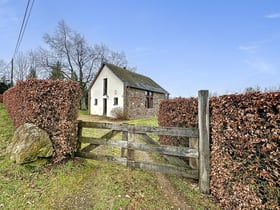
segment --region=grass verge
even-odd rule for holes
[[[47,167],[48,160],[42,159],[34,163],[22,165],[17,165],[11,162],[5,153],[5,150],[13,135],[14,129],[3,104],[0,103],[0,146],[1,150],[0,161],[0,209],[102,209],[173,209],[175,204],[171,204],[163,195],[154,173],[140,170],[133,170],[124,166],[120,165],[76,158],[62,165]],[[182,194],[186,196],[186,200],[197,203],[194,209],[202,209],[206,206],[212,209],[217,209],[204,202],[205,198],[198,193],[191,194],[192,189],[187,189],[184,179],[172,175],[170,179]],[[131,123],[136,124],[147,125],[156,124],[156,119],[149,119],[140,121],[132,121]],[[190,193],[192,197],[188,197]]]

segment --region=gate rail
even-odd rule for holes
[[[89,144],[89,145],[78,151],[76,156],[97,160],[115,162],[134,168],[138,168],[152,170],[164,173],[170,173],[199,180],[199,188],[202,193],[209,193],[210,156],[209,141],[209,118],[208,91],[199,91],[198,103],[199,121],[199,128],[150,127],[146,126],[138,126],[127,124],[103,123],[97,122],[79,121],[79,142]],[[190,158],[190,165],[193,168],[180,167],[173,165],[135,160],[134,154],[135,150],[150,152],[156,152],[160,154]],[[190,147],[178,147],[161,145],[148,136],[147,133],[151,133],[159,135],[181,136],[188,137],[190,141]],[[106,155],[96,154],[89,152],[101,145],[119,147],[121,148],[121,157]],[[100,138],[88,137],[84,137],[82,134],[82,128],[89,128],[108,129],[111,130]],[[111,140],[111,138],[122,131],[122,140]],[[137,142],[135,137],[137,134],[146,144]]]

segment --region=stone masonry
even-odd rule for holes
[[[151,108],[146,108],[145,105],[146,98],[145,94],[146,90],[137,89],[129,87],[129,88],[125,89],[127,90],[126,95],[126,100],[124,104],[126,104],[126,110],[128,114],[129,119],[143,118],[148,117],[153,117],[157,116],[159,108],[159,105],[161,101],[167,98],[164,93],[159,93],[153,92],[153,107]]]

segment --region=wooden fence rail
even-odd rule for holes
[[[196,128],[184,128],[164,127],[158,127],[140,126],[136,126],[128,124],[124,124],[106,123],[95,122],[87,121],[80,121],[79,123],[80,127],[87,128],[91,128],[110,129],[116,131],[125,131],[140,134],[149,133],[153,133],[159,135],[181,136],[190,137],[198,137],[198,129]]]
[[[160,145],[145,133],[153,133],[159,135],[184,136],[187,137],[198,137],[198,128],[193,128],[187,129],[181,128],[159,127],[135,126],[136,125],[107,123],[93,122],[79,121],[79,129],[86,128],[111,129],[108,133],[99,138],[89,137],[84,137],[81,130],[78,132],[81,134],[79,138],[80,143],[89,144],[89,145],[79,151],[77,155],[81,157],[105,161],[117,162],[126,165],[130,167],[153,170],[165,173],[170,173],[180,175],[185,177],[198,179],[198,169],[193,170],[166,164],[153,163],[142,161],[136,161],[134,157],[134,151],[156,152],[160,154],[167,155],[177,156],[181,157],[198,158],[198,150],[184,147],[180,147]],[[101,145],[119,147],[122,149],[122,153],[121,157],[117,157],[108,155],[103,155],[91,153],[88,152],[96,148]],[[109,140],[119,132],[122,132],[123,140]],[[135,140],[135,135],[138,135],[147,144],[140,143]],[[124,157],[125,150],[127,150],[127,155]]]
[[[171,173],[190,178],[199,179],[199,187],[202,193],[209,193],[209,172],[210,168],[209,163],[209,126],[208,95],[208,91],[199,91],[199,128],[190,128],[158,127],[138,126],[127,124],[105,123],[81,121],[79,123],[79,143],[90,144],[77,152],[77,156],[103,161],[116,162],[131,167],[152,170],[167,173]],[[155,152],[164,155],[168,155],[182,157],[187,157],[191,160],[197,160],[199,166],[191,167],[193,168],[180,167],[173,165],[135,160],[134,151]],[[158,135],[183,136],[189,138],[191,148],[187,147],[181,147],[161,145],[146,134],[151,133]],[[117,147],[121,147],[121,155],[120,157],[96,154],[89,152],[101,145]],[[89,128],[108,129],[111,130],[100,138],[88,137],[84,137],[82,134],[82,128]],[[122,131],[122,139],[118,140],[111,140],[111,138]],[[141,143],[137,142],[135,136],[137,135],[146,143]],[[190,161],[190,165],[193,166],[193,161]]]

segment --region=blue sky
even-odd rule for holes
[[[45,33],[53,33],[59,21],[63,19],[72,28],[84,35],[91,45],[103,43],[116,51],[124,51],[127,57],[130,66],[137,66],[137,73],[151,77],[169,92],[172,97],[183,97],[196,96],[198,90],[205,89],[220,94],[239,92],[250,86],[254,87],[259,86],[263,88],[280,87],[280,0],[161,0],[35,0],[29,22],[19,51],[31,50],[44,45],[42,37]],[[11,59],[15,47],[27,0],[0,0],[0,58],[7,62]]]

